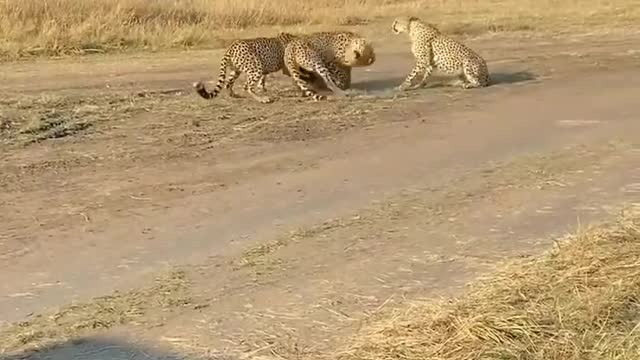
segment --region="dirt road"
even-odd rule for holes
[[[266,86],[281,97],[269,106],[224,97],[208,103],[190,93],[189,82],[209,75],[218,52],[202,52],[151,57],[96,57],[83,60],[9,64],[1,82],[2,100],[0,182],[6,190],[0,195],[2,232],[0,242],[0,324],[29,319],[31,315],[114,291],[143,288],[161,271],[179,266],[188,279],[188,300],[158,309],[152,298],[138,303],[144,316],[111,328],[112,335],[169,347],[183,354],[250,352],[259,349],[290,355],[294,343],[313,353],[323,352],[352,331],[359,321],[407,297],[450,294],[503,258],[531,254],[548,247],[552,237],[627,204],[640,202],[640,111],[637,105],[640,86],[639,43],[625,38],[594,36],[559,40],[486,38],[470,42],[488,58],[497,84],[486,89],[467,91],[441,86],[442,78],[436,78],[431,88],[400,95],[386,90],[400,81],[412,65],[404,44],[381,46],[375,67],[355,73],[357,95],[320,104],[294,99],[288,79],[275,76]],[[121,347],[119,352],[78,350],[77,358],[129,358],[131,354]],[[76,346],[94,346],[90,340],[82,345],[73,344],[45,357],[66,359]]]

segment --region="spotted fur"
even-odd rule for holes
[[[239,97],[233,90],[234,83],[243,72],[247,76],[244,88],[253,98],[262,103],[269,103],[273,101],[270,97],[257,95],[256,88],[266,93],[265,84],[265,79],[267,75],[284,69],[284,56],[285,46],[296,36],[281,31],[276,37],[268,38],[264,37],[258,38],[237,40],[231,44],[222,57],[217,84],[211,92],[206,90],[204,83],[198,81],[192,85],[200,96],[206,99],[215,98],[224,87],[232,97]],[[228,77],[226,71],[231,70]]]
[[[311,46],[322,55],[323,61],[325,65],[333,75],[337,85],[340,89],[345,90],[351,86],[351,71],[352,67],[362,67],[372,65],[376,60],[374,48],[365,38],[356,33],[348,31],[333,31],[331,32],[318,32],[305,35],[301,37],[308,41]],[[319,86],[324,85],[315,73],[300,68],[301,78],[307,82]],[[282,71],[285,75],[289,75],[286,71]]]
[[[314,101],[324,100],[327,96],[320,95],[313,89],[303,77],[302,71],[309,73],[314,73],[325,82],[325,83],[337,96],[343,96],[344,92],[337,85],[334,75],[326,65],[321,52],[316,49],[307,39],[300,38],[291,41],[285,46],[284,60],[285,66],[295,83],[302,91],[303,97],[312,97]]]
[[[491,81],[485,60],[467,46],[453,39],[442,34],[433,25],[426,23],[415,17],[403,17],[395,19],[392,25],[392,31],[396,34],[407,33],[411,41],[411,49],[416,61],[414,68],[401,85],[397,86],[399,90],[403,90],[425,86],[428,78],[432,73],[434,69],[438,69],[446,73],[458,75],[462,88],[468,89],[488,86]],[[422,73],[422,79],[418,84],[412,87],[412,81]]]

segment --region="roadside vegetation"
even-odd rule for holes
[[[318,0],[314,1],[282,0],[267,1],[257,0],[172,0],[3,0],[0,5],[0,58],[7,60],[27,57],[110,52],[128,50],[147,50],[223,47],[237,37],[249,37],[285,29],[292,31],[302,31],[304,27],[362,26],[376,22],[377,31],[386,31],[384,21],[401,14],[415,14],[437,24],[447,31],[463,34],[474,34],[487,32],[530,31],[547,31],[552,32],[608,30],[632,26],[640,21],[640,8],[635,0],[435,0]]]
[[[610,360],[617,359],[637,359],[640,354],[640,237],[640,215],[637,211],[623,217],[614,224],[589,229],[558,243],[556,248],[543,256],[509,264],[490,277],[478,280],[467,294],[455,300],[443,302],[418,302],[383,315],[360,333],[340,356],[345,360],[401,359],[406,360],[438,359],[442,360],[493,359],[565,360],[576,359]]]

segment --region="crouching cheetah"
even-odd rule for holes
[[[206,90],[204,83],[198,82],[193,84],[196,91],[202,98],[209,99],[216,97],[224,86],[231,97],[239,97],[233,90],[233,85],[241,74],[245,72],[246,80],[244,88],[253,98],[262,103],[269,103],[273,101],[270,97],[257,95],[255,91],[256,87],[263,92],[266,92],[265,85],[265,79],[268,74],[280,71],[284,68],[284,58],[285,46],[296,37],[286,32],[281,32],[276,37],[268,38],[264,37],[258,38],[237,40],[231,44],[222,57],[218,81],[214,89],[210,92]],[[225,84],[228,69],[231,69],[229,76]]]
[[[463,44],[442,34],[433,25],[426,23],[415,17],[403,17],[395,19],[392,25],[392,31],[396,34],[407,33],[411,41],[411,49],[416,61],[415,67],[401,85],[397,86],[397,90],[405,90],[409,88],[425,87],[427,79],[435,68],[450,74],[458,74],[461,81],[461,86],[466,89],[489,86],[490,78],[485,60],[472,50]],[[415,86],[411,87],[412,81],[421,74],[423,75],[421,81]]]
[[[337,86],[342,90],[348,89],[351,85],[351,71],[352,67],[363,67],[372,65],[376,60],[374,48],[365,38],[356,33],[348,31],[335,31],[331,32],[318,32],[300,36],[300,38],[306,40],[315,50],[321,54],[325,65],[333,75]],[[307,82],[316,85],[322,85],[320,80],[313,72],[300,68],[301,78]],[[290,75],[285,71],[282,72],[286,75]]]
[[[320,95],[313,89],[308,84],[303,77],[302,71],[317,74],[336,95],[343,96],[344,92],[337,86],[334,74],[327,66],[323,59],[322,53],[312,46],[311,42],[301,38],[292,40],[286,45],[284,55],[284,63],[286,68],[296,84],[302,91],[303,97],[312,97],[314,101],[324,100],[327,96]]]

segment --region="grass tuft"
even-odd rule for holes
[[[638,359],[640,353],[640,212],[636,211],[623,217],[614,224],[590,229],[559,243],[559,247],[544,256],[511,263],[491,277],[479,280],[462,298],[446,302],[416,302],[404,309],[393,311],[372,322],[338,357],[345,360],[439,359],[443,360],[494,359],[560,360],[581,359]]]
[[[44,348],[58,342],[75,338],[90,331],[101,329],[108,329],[118,325],[143,323],[148,322],[152,313],[160,313],[191,304],[189,279],[183,271],[173,271],[163,276],[158,277],[153,285],[147,288],[133,290],[126,292],[116,292],[111,295],[95,298],[87,302],[77,303],[64,307],[57,311],[49,314],[39,314],[26,321],[14,324],[0,330],[0,354],[19,350]]]

